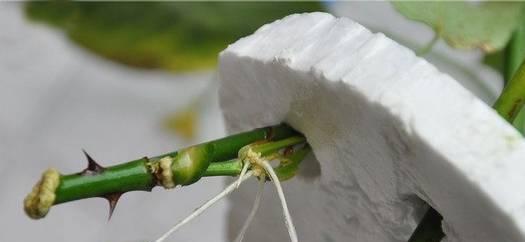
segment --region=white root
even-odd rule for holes
[[[248,170],[249,166],[250,168],[250,163],[243,160],[243,167],[240,174],[238,179],[236,183],[236,187],[237,189],[240,185],[242,181],[242,179]]]
[[[249,215],[235,240],[237,242],[242,242],[245,234],[250,225],[253,220],[260,205],[264,188],[266,173],[270,177],[274,184],[281,202],[286,227],[288,231],[291,242],[298,242],[298,238],[295,227],[291,218],[285,197],[278,177],[268,160],[268,157],[261,157],[261,154],[248,149],[243,160],[244,164],[238,179],[227,187],[220,193],[208,201],[174,226],[154,242],[163,242],[173,233],[184,225],[200,215],[209,207],[231,193],[239,187],[241,183],[253,176],[259,177],[260,181],[259,186],[254,203]],[[252,170],[247,170],[252,166]]]
[[[290,215],[285,197],[279,180],[277,176],[269,162],[263,159],[260,159],[258,163],[259,163],[269,175],[275,186],[282,205],[285,222],[290,238],[291,242],[298,242],[298,239],[294,224]]]
[[[265,177],[263,174],[260,179],[258,188],[255,200],[252,208],[248,217],[243,225],[242,229],[241,230],[235,240],[235,242],[242,242],[245,234],[257,212],[258,208],[259,208],[263,193],[264,189],[265,181]]]
[[[187,217],[182,220],[174,226],[168,231],[154,242],[162,242],[166,240],[166,238],[176,231],[184,225],[200,215],[208,208],[226,196],[234,191],[237,187],[237,181],[227,187],[220,193],[214,197],[198,208],[192,213]],[[253,176],[253,171],[248,171],[240,180],[241,183],[245,181],[249,178]]]

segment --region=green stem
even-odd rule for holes
[[[203,177],[216,176],[235,176],[239,175],[242,169],[242,162],[238,159],[233,159],[231,160],[222,162],[218,162],[210,163],[210,164],[207,169],[204,173]]]
[[[224,138],[200,144],[151,158],[146,157],[106,168],[101,167],[88,156],[89,166],[83,172],[67,175],[59,175],[53,176],[53,171],[43,177],[55,177],[58,181],[41,180],[24,202],[26,211],[32,218],[40,218],[44,216],[49,208],[38,211],[40,200],[54,199],[49,206],[81,199],[95,197],[106,197],[110,201],[118,199],[120,194],[130,191],[149,191],[155,186],[160,185],[169,188],[179,185],[188,185],[194,183],[204,176],[236,176],[241,172],[242,162],[237,157],[240,149],[244,147],[253,147],[254,151],[266,154],[275,153],[281,149],[305,142],[305,138],[285,124],[276,126],[264,128],[229,136]],[[58,184],[50,196],[48,191],[44,196],[42,191],[49,188],[51,184]],[[305,157],[296,155],[294,159]],[[300,155],[305,152],[296,152]]]
[[[502,93],[494,105],[494,107],[498,113],[523,133],[524,129],[520,123],[514,123],[514,120],[521,116],[525,115],[525,111],[523,107],[525,96],[525,16],[523,16],[521,20],[522,24],[520,24],[514,32],[512,37],[505,49],[504,66],[504,73],[505,87]],[[523,117],[518,120],[523,120]]]
[[[295,136],[281,140],[273,142],[264,143],[256,145],[252,148],[254,152],[259,152],[263,156],[269,155],[277,150],[294,145],[306,142],[305,138],[301,136]]]
[[[514,33],[508,45],[505,50],[504,73],[504,77],[506,82],[508,82],[518,69],[522,61],[525,60],[525,18],[522,18],[522,22]],[[512,123],[522,134],[525,134],[525,109],[523,106],[515,117]]]
[[[435,31],[434,36],[431,41],[430,41],[422,47],[416,51],[416,55],[418,56],[422,56],[425,55],[431,51],[436,44],[437,42],[440,38],[440,33]]]
[[[290,147],[297,144],[305,143],[306,139],[301,136],[293,136],[282,140],[270,142],[253,143],[245,146],[238,151],[240,157],[241,155],[249,149],[263,156],[271,155],[284,148]],[[239,175],[242,169],[243,163],[241,159],[237,158],[232,160],[224,162],[210,164],[204,174],[204,176],[235,176]],[[310,150],[310,148],[304,148],[292,153],[293,158],[289,158],[285,155],[280,156],[288,160],[301,160]],[[292,169],[298,167],[292,162],[296,166],[292,166],[289,164],[281,163],[278,169],[282,169],[282,177],[289,177]],[[279,177],[279,172],[276,172]]]
[[[523,60],[525,60],[525,18],[522,18],[522,22],[523,23],[519,24],[512,37],[505,49],[504,68],[504,79],[506,83],[512,78],[514,74],[518,69]]]
[[[114,166],[105,168],[102,173],[94,175],[85,175],[85,173],[79,173],[68,175],[62,175],[60,179],[60,184],[55,192],[56,196],[54,204],[58,204],[75,200],[93,197],[99,197],[113,193],[123,193],[129,191],[150,191],[156,184],[156,179],[146,167],[147,158],[137,160]]]
[[[247,145],[262,140],[271,141],[278,140],[300,134],[285,124],[280,125],[256,129],[252,131],[242,133],[234,135],[208,142],[196,145],[194,147],[206,147],[210,162],[224,161],[236,157],[238,150]],[[155,157],[158,158],[168,156],[177,156],[177,151],[168,153]]]
[[[281,163],[275,168],[275,171],[280,180],[286,180],[294,177],[298,170],[300,164],[304,158],[311,150],[310,146],[306,145],[305,146],[289,154],[282,155]],[[236,158],[228,161],[222,162],[211,163],[210,165],[204,174],[205,177],[210,176],[236,176],[240,174],[242,169],[243,164],[240,159]],[[269,146],[264,147],[266,149],[271,146],[274,148],[271,150],[267,149],[267,154],[278,151],[283,148],[289,147],[291,145],[298,144],[293,140],[297,141],[302,140],[304,143],[304,138],[300,137],[293,137],[286,140],[269,143],[268,142]],[[275,145],[276,142],[280,145]]]
[[[494,109],[504,118],[510,123],[512,123],[525,102],[525,62],[523,62],[518,69],[511,80],[508,82],[499,98],[497,100],[494,105]]]
[[[300,164],[304,159],[306,155],[310,153],[311,149],[310,145],[305,145],[303,148],[296,151],[292,153],[288,156],[284,156],[286,162],[282,162],[274,169],[276,173],[280,180],[281,181],[287,180],[295,176],[299,169],[298,168]]]

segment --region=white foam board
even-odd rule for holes
[[[444,216],[445,241],[510,242],[525,241],[525,161],[525,143],[520,134],[502,119],[488,106],[446,74],[440,72],[428,62],[414,55],[412,51],[379,33],[373,33],[357,23],[345,18],[336,18],[323,12],[292,15],[263,26],[252,35],[239,40],[222,52],[219,59],[220,101],[227,127],[231,133],[286,122],[304,134],[313,148],[316,160],[306,161],[303,168],[310,171],[283,184],[301,241],[356,241],[361,242],[406,241],[426,208],[423,201],[431,205]],[[247,236],[249,241],[286,241],[287,237],[275,191],[266,189],[262,209]],[[249,184],[233,197],[229,223],[232,237],[247,215],[254,197],[255,184]],[[316,163],[321,171],[316,174]]]

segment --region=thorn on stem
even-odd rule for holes
[[[97,163],[85,150],[82,150],[87,159],[88,163],[88,164],[87,168],[82,171],[81,174],[84,175],[95,175],[101,173],[105,168]]]
[[[114,193],[108,194],[102,197],[108,200],[109,204],[109,212],[108,221],[110,220],[116,207],[117,203],[119,199],[123,193],[121,192],[117,192],[119,193]]]

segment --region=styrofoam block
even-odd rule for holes
[[[324,12],[292,15],[262,27],[252,35],[239,40],[221,53],[219,68],[221,105],[229,132],[236,132],[286,122],[304,134],[312,146],[316,159],[305,161],[303,168],[312,170],[319,161],[320,171],[319,176],[302,175],[283,184],[301,241],[356,241],[361,242],[406,241],[426,208],[422,200],[430,204],[443,215],[446,241],[507,242],[525,241],[525,192],[521,192],[525,179],[525,143],[521,135],[502,119],[489,107],[447,75],[440,72],[426,61],[415,56],[413,52],[381,34],[374,34],[350,19],[336,18]],[[267,189],[260,212],[247,236],[249,241],[286,241],[287,234],[282,224],[281,211],[274,191]],[[255,184],[250,184],[234,195],[230,218],[230,231],[234,232],[244,220],[253,201]]]

